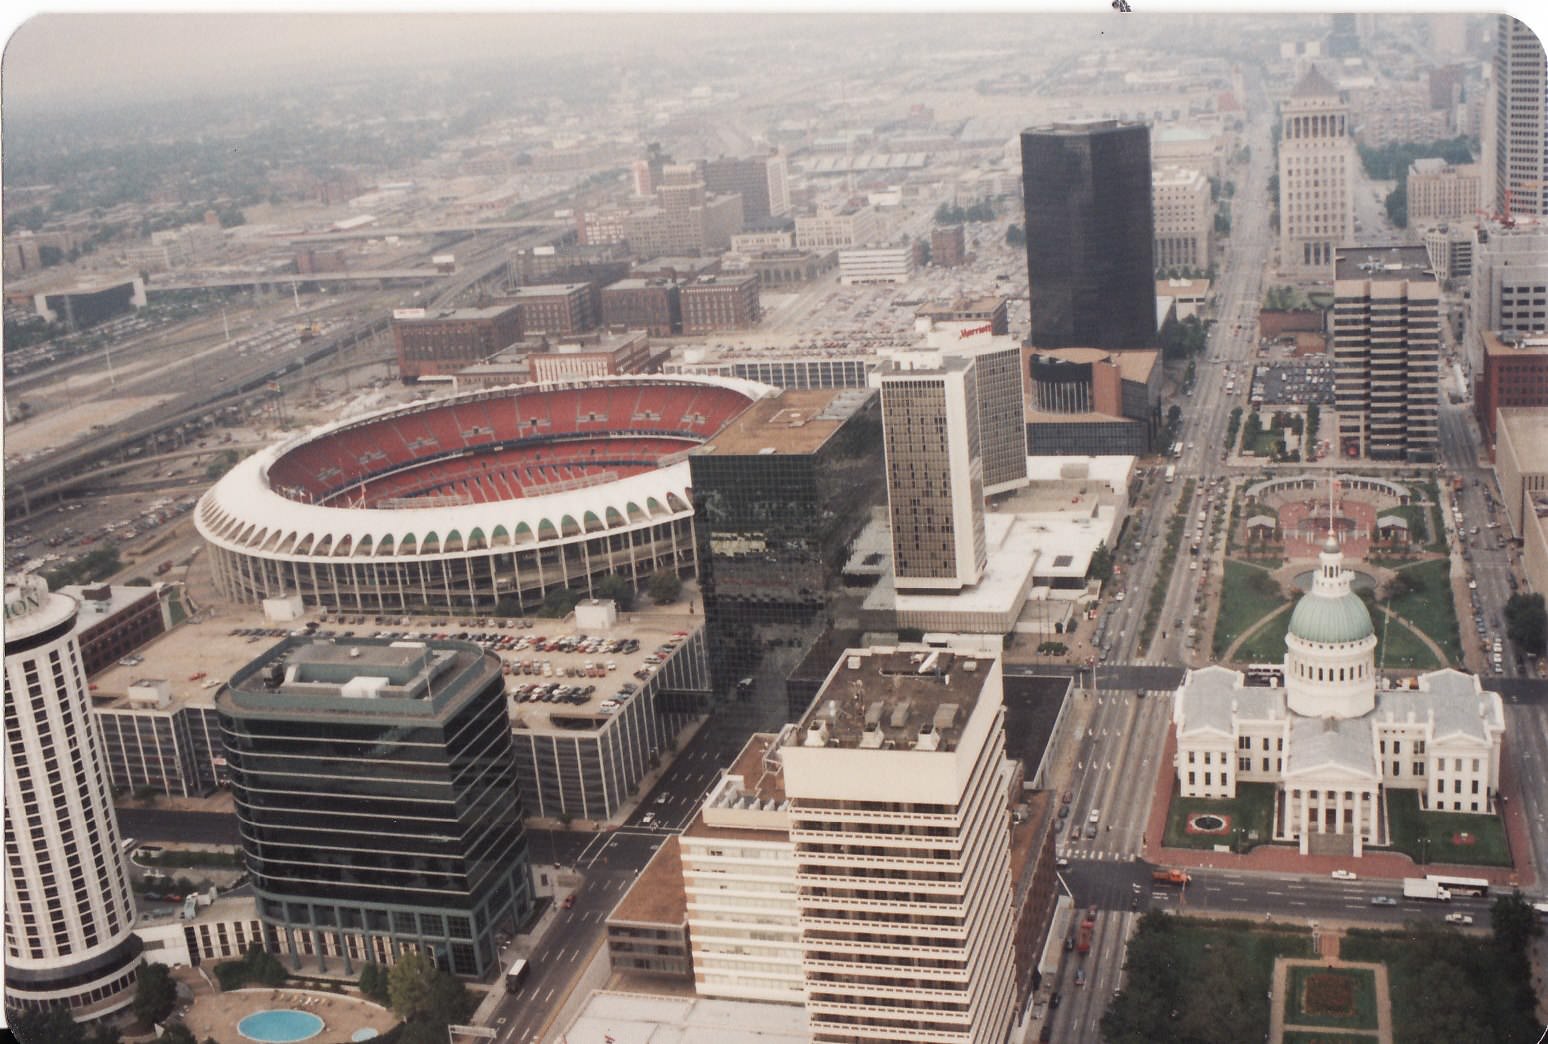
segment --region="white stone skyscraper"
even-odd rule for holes
[[[36,1010],[63,1004],[79,1020],[101,1016],[132,1003],[142,945],[132,931],[135,912],[110,795],[110,781],[91,716],[86,677],[74,632],[78,607],[73,599],[50,591],[40,578],[19,575],[5,580],[5,772],[6,858],[4,1003],[8,1009]]]
[[[784,736],[780,751],[795,866],[796,902],[811,1039],[820,1042],[920,1041],[998,1044],[1006,1039],[1014,1005],[1009,794],[1012,770],[1005,754],[1002,662],[994,653],[904,646],[851,649],[841,656],[799,724]]]
[[[1485,163],[1492,169],[1493,204],[1501,212],[1505,207],[1505,192],[1510,191],[1510,214],[1537,216],[1548,214],[1548,60],[1542,43],[1530,27],[1508,14],[1498,16],[1494,64],[1492,69],[1491,148],[1486,149]]]
[[[1356,155],[1349,125],[1349,107],[1337,89],[1313,65],[1282,105],[1282,134],[1279,151],[1280,268],[1290,275],[1331,276],[1336,248],[1353,241],[1353,185]]]

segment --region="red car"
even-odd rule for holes
[[[561,904],[562,908],[567,910],[573,908],[575,901],[575,896],[571,893],[563,899]]]

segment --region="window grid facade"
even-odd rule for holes
[[[1316,69],[1310,71],[1283,105],[1281,114],[1282,136],[1279,147],[1279,172],[1280,263],[1283,270],[1300,274],[1326,276],[1332,273],[1337,248],[1353,239],[1354,210],[1352,180],[1354,176],[1355,153],[1349,125],[1349,108],[1338,92]]]
[[[983,514],[984,482],[980,446],[976,375],[971,361],[953,360],[955,367],[937,372],[912,372],[885,375],[881,382],[889,509],[891,517],[895,574],[898,588],[958,589],[977,583],[988,564]]]
[[[85,668],[74,632],[76,601],[48,590],[40,578],[6,578],[5,734],[6,862],[5,919],[6,959],[5,1002],[8,1007],[37,1010],[56,1004],[67,1006],[78,1019],[97,1017],[131,1003],[141,949],[132,931],[135,915],[100,742],[91,720]]]

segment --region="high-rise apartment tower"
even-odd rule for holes
[[[37,1011],[57,1005],[67,1007],[78,1020],[99,1017],[132,1003],[143,949],[132,929],[136,915],[110,795],[111,786],[98,735],[93,726],[86,677],[75,632],[78,607],[74,599],[49,591],[44,580],[28,575],[5,579],[5,773],[6,853],[4,1006]]]

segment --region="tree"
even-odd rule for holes
[[[159,1040],[161,1044],[198,1044],[197,1040],[191,1031],[181,1023],[173,1022],[164,1027],[164,1031]]]
[[[437,970],[430,958],[419,951],[410,951],[401,955],[389,971],[388,978],[389,1005],[394,1013],[404,1020],[418,1019],[428,1014],[431,1009],[432,995],[432,982]]]
[[[1021,226],[1013,223],[1008,226],[1005,239],[1007,245],[1015,247],[1021,247],[1025,245],[1026,241],[1025,233]]]
[[[76,1024],[68,1008],[62,1005],[57,1005],[42,1011],[7,1009],[6,1020],[16,1040],[23,1044],[85,1044],[85,1034],[81,1027]]]
[[[1508,954],[1519,954],[1524,958],[1531,940],[1541,935],[1543,930],[1535,910],[1518,889],[1511,894],[1496,898],[1490,910],[1491,926],[1496,944]]]
[[[1542,656],[1548,650],[1548,613],[1543,593],[1530,594],[1519,593],[1510,596],[1504,609],[1508,635],[1512,642],[1526,652]]]
[[[1104,540],[1098,544],[1092,555],[1089,570],[1089,576],[1104,581],[1111,580],[1113,573],[1113,557]]]
[[[1389,220],[1396,228],[1407,228],[1407,210],[1406,179],[1399,179],[1397,185],[1387,196],[1385,200],[1385,209]]]
[[[672,604],[682,595],[682,582],[674,570],[658,570],[647,579],[646,588],[650,598],[657,605]]]
[[[385,1006],[390,1003],[388,975],[387,970],[380,965],[373,962],[363,966],[358,986],[366,997]]]
[[[605,576],[593,585],[593,594],[596,598],[613,600],[620,611],[630,611],[633,607],[635,593],[634,589],[627,579],[615,573]]]
[[[143,1025],[149,1025],[163,1021],[174,1009],[176,1002],[176,984],[166,966],[158,963],[147,962],[140,967],[132,1011]]]
[[[548,618],[561,618],[570,614],[582,596],[578,593],[561,587],[550,588],[547,593],[537,615]]]
[[[476,1005],[476,1000],[462,981],[438,968],[431,980],[428,1017],[435,1024],[463,1023],[472,1013]]]

